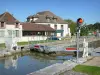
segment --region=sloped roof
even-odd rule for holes
[[[20,22],[18,20],[13,17],[13,15],[12,15],[8,12],[6,12],[0,15],[0,21],[6,22],[8,24],[14,24],[16,22]]]
[[[28,31],[56,31],[54,29],[47,25],[35,24],[35,23],[23,22],[25,23],[21,23],[21,24],[23,28],[23,30]]]
[[[38,16],[38,19],[35,21],[33,22],[40,23],[56,23],[67,24],[63,19],[58,16],[57,16],[51,12],[49,11],[45,11],[41,12],[36,13],[35,17],[36,16]],[[47,20],[46,17],[49,17],[50,19],[50,21]],[[57,19],[56,22],[52,19],[55,18]],[[31,17],[29,15],[28,18],[32,18],[32,14]],[[33,17],[34,17],[34,16],[33,15]]]

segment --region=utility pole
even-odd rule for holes
[[[77,28],[76,37],[77,49],[77,62],[78,64],[79,52],[79,42],[80,30],[80,26],[82,25],[83,21],[83,19],[82,18],[78,18],[77,21]]]

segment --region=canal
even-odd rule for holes
[[[76,58],[72,55],[70,55],[64,56],[66,55],[62,56],[56,56],[48,55],[40,53],[32,52],[23,52],[25,53],[21,53],[15,54],[13,55],[8,57],[0,58],[0,75],[25,75],[30,73],[41,69],[56,63],[62,63],[67,60]],[[96,48],[100,47],[100,41],[97,41],[89,43],[89,48]],[[82,45],[79,46],[82,47]]]
[[[24,52],[26,53],[21,53],[13,55],[8,57],[2,58],[0,60],[0,75],[25,75],[30,73],[41,69],[56,63],[60,63],[64,62],[64,61],[74,57],[71,56],[73,55],[65,56],[53,56],[40,53],[30,52]]]

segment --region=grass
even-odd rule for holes
[[[100,75],[100,67],[92,66],[80,65],[78,65],[74,68],[72,69],[75,71],[85,73],[89,75]]]
[[[43,40],[39,41],[35,41],[23,42],[18,42],[18,45],[28,45],[28,43],[31,44],[43,43],[50,42],[55,42],[57,40]],[[1,43],[3,44],[0,44],[0,48],[5,48],[5,43]]]
[[[56,40],[47,40],[49,41],[45,40],[40,40],[42,41],[35,41],[23,42],[18,42],[18,45],[27,45],[28,43],[31,44],[44,43],[50,42],[54,42]]]
[[[0,44],[0,48],[5,48],[5,43],[1,43],[3,44]]]

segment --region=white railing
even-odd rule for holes
[[[33,41],[46,40],[47,38],[47,36],[26,36],[22,37],[18,37],[16,38],[18,42],[24,42],[22,41],[26,42],[29,41]],[[5,43],[5,38],[4,37],[0,37],[0,43]]]

